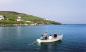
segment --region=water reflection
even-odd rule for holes
[[[58,42],[47,43],[43,43],[39,44],[38,42],[38,46],[40,46],[39,51],[40,52],[46,52],[44,51],[49,52],[51,52],[57,49],[58,45],[62,43],[62,41],[56,41]]]
[[[22,32],[21,26],[18,26],[16,27],[17,31],[17,37],[20,38],[21,36],[21,30]]]

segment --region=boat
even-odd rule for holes
[[[55,38],[45,40],[37,39],[36,41],[39,43],[46,43],[55,42],[63,39],[63,35],[59,35]]]

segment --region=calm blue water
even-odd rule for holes
[[[24,26],[10,27],[0,27],[0,52],[86,52],[86,25],[46,25],[44,26]],[[64,36],[63,40],[59,42],[57,42],[45,44],[37,45],[39,44],[34,43],[32,43],[44,33],[44,32],[48,32],[51,36],[53,33],[57,33],[59,32],[63,34]]]

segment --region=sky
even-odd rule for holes
[[[0,11],[16,11],[17,12],[29,14],[44,18],[55,21],[60,22],[64,24],[86,24],[86,0],[0,0]]]

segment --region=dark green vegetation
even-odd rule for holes
[[[49,24],[53,24],[58,25],[56,24],[61,24],[61,23],[53,21],[47,20],[45,20],[42,18],[35,16],[22,13],[15,12],[11,11],[0,11],[0,15],[3,15],[5,17],[4,20],[0,20],[0,24],[28,24],[29,25],[34,24],[38,25],[43,24],[44,25]],[[23,21],[16,21],[16,20],[19,15]],[[31,22],[26,22],[26,21],[30,21]]]

